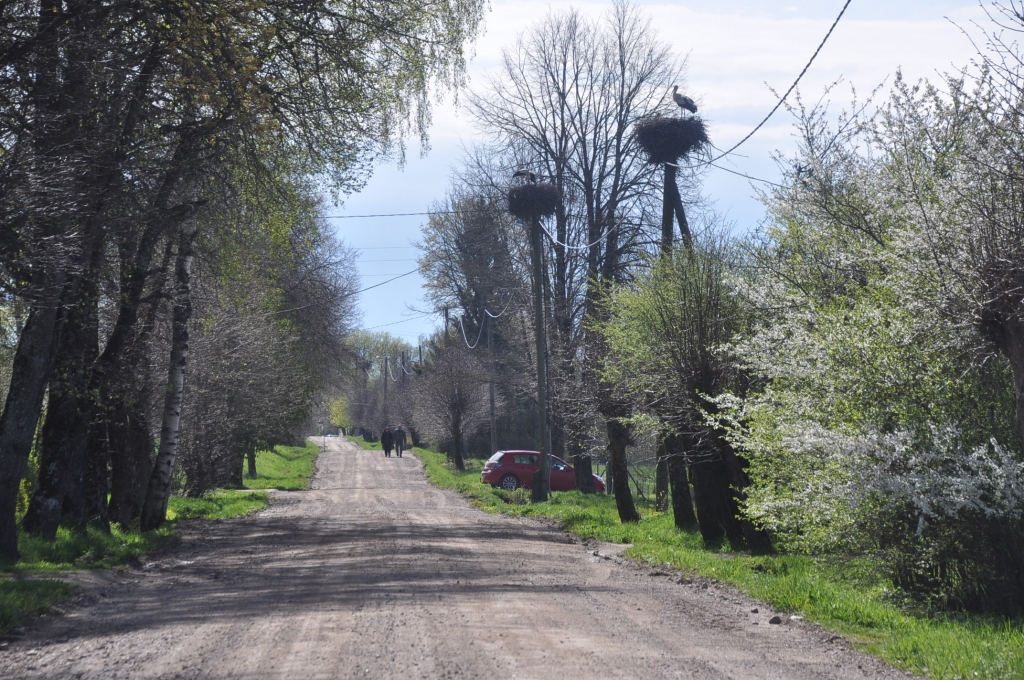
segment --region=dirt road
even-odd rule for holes
[[[206,679],[335,678],[743,678],[906,678],[878,661],[850,652],[829,635],[799,621],[769,625],[774,612],[725,588],[690,583],[606,556],[612,547],[579,545],[559,531],[536,522],[488,515],[473,509],[460,497],[427,484],[415,457],[387,458],[329,438],[310,491],[274,493],[271,508],[250,518],[197,525],[186,531],[181,545],[134,569],[89,577],[82,601],[63,616],[31,626],[27,637],[0,650],[0,678],[202,678]]]

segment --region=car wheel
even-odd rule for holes
[[[500,486],[503,490],[510,491],[515,491],[520,485],[518,478],[515,475],[507,474],[500,479]]]

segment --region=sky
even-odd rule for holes
[[[686,64],[686,91],[697,103],[714,145],[725,150],[741,139],[776,105],[775,91],[783,94],[800,72],[839,13],[845,0],[784,1],[758,0],[646,2],[636,2],[651,17],[658,34]],[[899,69],[907,80],[930,79],[966,66],[977,53],[965,31],[977,38],[980,26],[991,25],[977,0],[854,0],[799,86],[804,101],[818,101],[830,84],[842,80],[827,96],[838,109],[851,102],[853,87],[861,98],[883,83],[885,92]],[[357,250],[361,287],[371,286],[416,269],[416,247],[426,216],[354,217],[361,215],[425,212],[445,195],[453,170],[474,141],[485,139],[471,118],[449,99],[434,106],[428,151],[424,153],[415,139],[408,145],[405,163],[380,162],[364,189],[330,210],[330,223],[340,238]],[[481,87],[500,64],[502,50],[513,46],[518,35],[549,13],[572,7],[597,17],[609,9],[610,1],[545,2],[529,0],[491,0],[481,37],[471,48],[467,90]],[[440,313],[430,310],[423,298],[422,277],[414,273],[359,294],[363,328],[397,335],[413,345],[439,325]],[[780,178],[771,154],[791,155],[795,147],[791,117],[782,109],[724,165],[732,170],[774,182]],[[704,177],[702,193],[740,232],[757,226],[765,212],[756,198],[755,182],[712,167]]]

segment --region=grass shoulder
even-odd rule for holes
[[[319,447],[310,441],[301,447],[277,445],[274,449],[257,452],[256,460],[256,477],[244,476],[243,483],[247,489],[264,489],[299,490],[307,488],[314,471],[315,460],[320,451]]]
[[[269,501],[268,489],[302,489],[307,487],[319,448],[309,442],[303,447],[278,446],[272,451],[262,451],[257,454],[258,478],[244,478],[244,489],[224,489],[196,498],[175,496],[169,499],[167,522],[158,530],[143,532],[111,525],[109,533],[95,526],[81,528],[59,527],[55,542],[19,532],[20,561],[0,566],[0,633],[18,625],[29,617],[44,612],[66,599],[75,590],[73,586],[59,579],[59,573],[70,570],[111,568],[123,565],[163,546],[174,537],[177,524],[183,520],[217,520],[243,516],[265,508]]]
[[[656,513],[651,506],[641,508],[645,519],[628,525],[619,522],[613,497],[555,492],[547,503],[531,504],[525,491],[506,493],[479,482],[483,461],[468,460],[465,473],[455,470],[441,453],[417,449],[428,479],[439,487],[454,489],[472,499],[473,505],[486,511],[519,516],[540,516],[558,519],[567,530],[582,538],[630,545],[625,555],[652,565],[665,565],[690,574],[727,583],[781,611],[797,614],[845,636],[861,649],[901,668],[933,679],[987,678],[991,680],[1024,676],[1024,622],[965,615],[929,616],[906,610],[893,603],[893,588],[876,577],[864,562],[795,555],[752,556],[705,548],[699,534],[676,530],[670,513]]]

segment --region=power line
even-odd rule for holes
[[[459,317],[459,322],[462,333],[465,343],[470,350],[475,349],[479,344],[482,334],[484,327],[484,323],[480,323],[480,330],[477,338],[474,344],[472,345],[469,344],[467,335],[464,327],[462,314]]]
[[[450,214],[465,214],[485,212],[495,212],[494,208],[489,209],[449,210],[436,210],[424,212],[393,213],[389,214],[372,214],[350,215],[322,215],[321,217],[325,219],[346,219],[387,217],[410,216],[418,216]]]
[[[345,298],[350,297],[374,288],[382,286],[393,281],[415,273],[419,271],[420,267],[417,268],[405,273],[396,276],[383,282],[369,286],[344,296]]]
[[[541,227],[543,231],[554,244],[561,246],[567,249],[582,250],[587,250],[596,245],[602,242],[615,227],[613,226],[608,228],[598,239],[587,245],[576,246],[563,243],[559,241],[542,225]]]
[[[844,6],[806,65],[786,92],[775,106],[755,128],[731,148],[706,163],[709,165],[730,154],[755,134],[771,117],[782,105],[795,88],[807,71],[823,47],[844,14],[852,0],[846,0]]]
[[[484,311],[488,316],[495,319],[499,318],[505,314],[515,296],[515,290],[513,290],[505,307],[499,314],[495,315],[485,308]]]
[[[418,321],[429,316],[434,316],[434,311],[427,314],[421,314],[418,316],[413,316],[409,318],[404,318],[399,322],[392,322],[389,324],[382,324],[379,326],[372,326],[369,328],[359,329],[363,331],[373,331],[374,329],[383,328],[386,326],[396,326],[399,324],[407,324],[410,322]]]
[[[730,169],[714,163],[708,163],[713,167],[751,180],[768,184],[778,187],[783,188],[785,186],[773,181],[756,177],[737,171]]]

